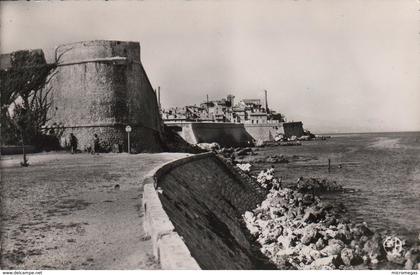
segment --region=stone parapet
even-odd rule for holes
[[[145,181],[143,199],[146,218],[145,228],[152,239],[155,254],[163,269],[262,269],[271,267],[253,243],[248,232],[243,223],[242,216],[245,211],[255,208],[265,196],[265,192],[256,184],[222,161],[212,153],[206,153],[191,156],[171,162],[154,171]]]
[[[162,269],[169,270],[193,270],[200,269],[200,267],[190,253],[182,238],[175,232],[175,228],[165,211],[158,196],[158,192],[155,188],[157,175],[162,173],[168,169],[184,162],[191,161],[196,156],[191,156],[180,160],[180,162],[174,161],[152,171],[144,180],[143,201],[143,207],[145,214],[144,230],[150,236],[153,246],[153,255],[157,258]]]

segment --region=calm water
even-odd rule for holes
[[[411,132],[409,133],[382,133],[339,135],[325,141],[313,141],[305,142],[302,146],[262,148],[259,154],[264,155],[282,154],[291,157],[295,155],[296,160],[288,164],[275,164],[276,175],[283,178],[284,182],[295,182],[299,176],[310,177],[328,178],[336,181],[343,185],[346,189],[343,193],[322,195],[327,200],[343,202],[349,211],[350,219],[357,221],[366,221],[370,227],[404,236],[413,241],[420,232],[420,132]],[[330,174],[328,170],[328,159],[331,159],[332,167]],[[262,165],[254,167],[256,172]]]

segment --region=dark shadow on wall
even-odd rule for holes
[[[166,125],[164,125],[163,130],[163,132],[160,139],[161,141],[161,146],[164,152],[182,152],[196,154],[205,152],[205,151],[195,146],[193,146],[187,142],[181,137],[179,136],[174,128]]]
[[[257,186],[241,180],[223,163],[216,156],[196,160],[181,165],[163,173],[158,179],[158,186],[164,191],[159,196],[164,208],[175,227],[176,232],[182,236],[192,255],[202,269],[276,269],[260,251],[260,247],[252,239],[242,220],[242,215],[247,210],[253,209],[265,196],[263,190],[256,190]]]
[[[217,142],[220,146],[225,147],[241,147],[252,146],[254,142],[254,138],[247,132],[243,124],[226,123],[192,123],[193,133],[198,143],[206,143]]]

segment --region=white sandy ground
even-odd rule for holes
[[[186,156],[187,154],[168,153],[131,155],[127,154],[104,154],[98,155],[58,153],[29,154],[30,167],[20,167],[21,156],[4,156],[0,162],[2,179],[1,202],[2,211],[1,220],[2,237],[1,269],[155,269],[159,267],[152,255],[151,241],[145,236],[143,229],[142,184],[144,177],[153,169],[167,162]]]

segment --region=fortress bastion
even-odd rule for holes
[[[52,88],[52,106],[49,112],[50,121],[49,125],[59,125],[64,128],[64,138],[72,133],[77,137],[80,150],[84,150],[92,146],[93,134],[98,134],[102,148],[109,150],[117,147],[127,149],[127,135],[125,131],[126,125],[130,125],[133,129],[131,133],[131,147],[135,152],[160,150],[161,121],[158,107],[157,98],[140,60],[140,44],[136,42],[108,41],[100,40],[74,43],[57,46],[56,54],[60,57],[57,71],[50,84]]]

